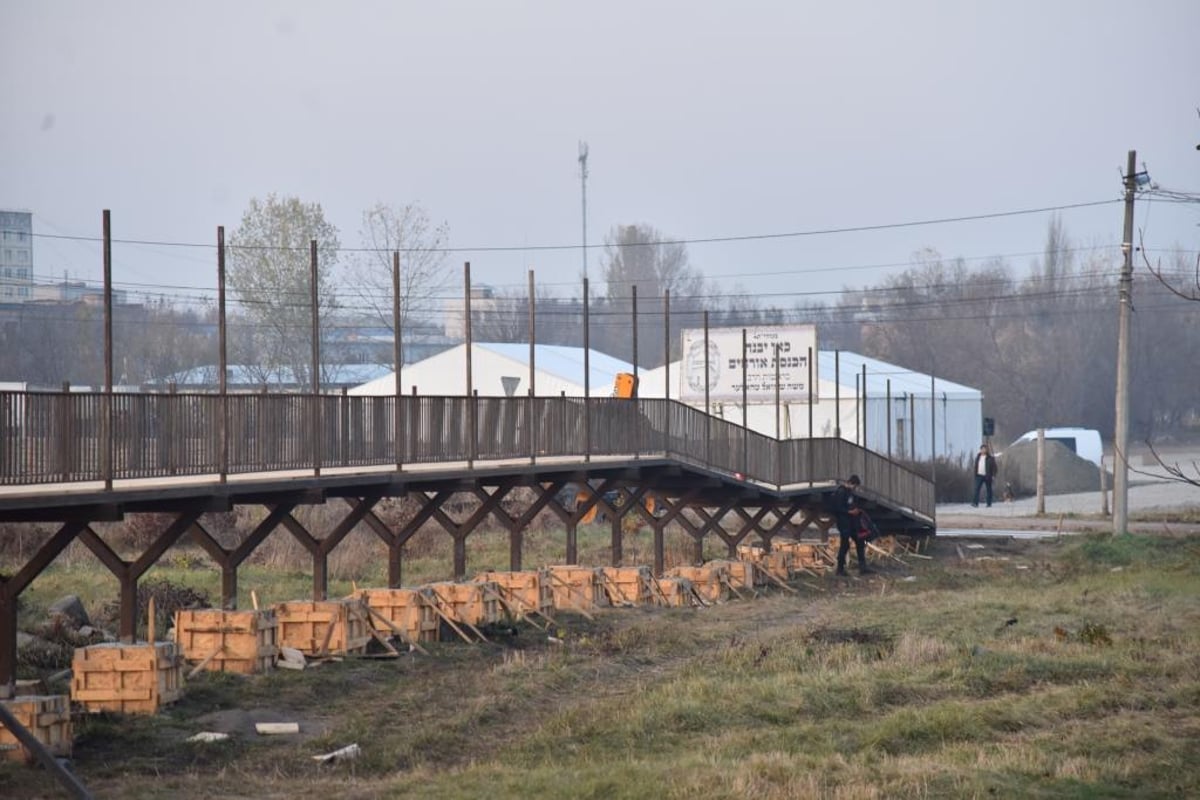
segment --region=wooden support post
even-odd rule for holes
[[[621,512],[627,509],[628,505],[624,506],[626,507],[613,509],[611,516],[611,565],[615,567],[621,566],[623,558],[623,544],[622,527],[623,515]]]
[[[664,524],[657,519],[653,527],[654,573],[655,576],[661,576],[665,569]]]
[[[567,564],[576,564],[578,560],[577,533],[577,521],[573,518],[566,523],[566,546],[565,559]]]
[[[510,570],[515,571],[521,571],[522,565],[523,531],[521,527],[514,526],[509,535],[510,541]]]
[[[458,581],[465,579],[467,567],[466,552],[466,534],[453,535],[453,580]]]
[[[17,654],[17,596],[10,596],[6,585],[0,585],[0,699],[12,698],[15,688],[15,678]]]

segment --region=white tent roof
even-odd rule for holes
[[[529,345],[524,343],[472,343],[472,388],[484,396],[526,395],[529,387]],[[416,386],[418,395],[466,395],[466,344],[461,345],[405,367],[401,370],[401,391],[407,394]],[[565,392],[568,396],[582,396],[584,392],[584,349],[552,345],[534,345],[536,391],[541,397]],[[615,373],[632,371],[631,364],[593,350],[589,354],[589,388],[591,396],[611,396]],[[348,390],[351,395],[392,395],[395,391],[395,372]]]
[[[867,376],[867,391],[869,398],[886,396],[889,379],[893,396],[913,395],[917,397],[929,397],[931,376],[849,351],[822,351],[818,353],[818,374],[822,395],[832,397],[833,381],[839,377],[843,397],[853,397],[856,378],[860,378],[865,364]],[[646,397],[664,397],[665,366],[653,369],[639,372],[639,395]],[[979,400],[982,396],[980,390],[935,377],[934,390],[938,397],[945,395],[947,399],[966,399]],[[671,396],[678,399],[681,371],[681,361],[675,361],[670,364]],[[840,368],[840,376],[835,374],[835,360]]]

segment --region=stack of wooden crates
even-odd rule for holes
[[[126,713],[153,714],[161,707],[177,700],[182,692],[182,660],[175,642],[136,643],[103,643],[75,649],[72,665],[71,700],[82,705],[89,712],[108,711]]]
[[[18,723],[31,733],[54,756],[66,757],[71,755],[72,743],[72,733],[69,698],[65,695],[31,695],[0,701]],[[15,734],[7,729],[0,722],[0,758],[33,762],[34,756],[20,744]]]

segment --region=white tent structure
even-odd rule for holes
[[[529,345],[525,343],[472,343],[471,348],[471,389],[481,396],[527,396],[530,387]],[[400,385],[402,394],[428,395],[441,396],[462,396],[468,394],[466,367],[467,344],[462,344],[402,368]],[[576,397],[585,395],[583,348],[549,345],[535,345],[533,381],[536,395],[544,397],[564,394]],[[591,350],[588,360],[588,393],[593,397],[610,397],[617,372],[633,372],[633,367],[625,361]],[[391,372],[377,379],[350,389],[349,395],[384,396],[395,394],[395,373]]]
[[[767,435],[788,438],[819,437],[840,437],[866,446],[873,451],[901,458],[924,460],[934,451],[940,458],[961,459],[977,451],[982,436],[982,394],[979,390],[847,351],[823,351],[818,352],[816,389],[810,411],[808,398],[783,398],[778,406],[773,403],[747,404],[745,418],[747,427]],[[639,373],[639,397],[666,397],[667,367]],[[713,403],[711,413],[739,425],[743,420],[741,403]],[[677,361],[670,364],[670,397],[677,400],[681,395],[682,365]],[[862,400],[864,373],[867,399]]]

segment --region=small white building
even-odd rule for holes
[[[952,460],[967,457],[977,451],[982,438],[982,393],[975,389],[851,352],[821,350],[817,358],[817,377],[811,411],[811,435],[819,437],[838,436],[863,445],[865,415],[865,444],[870,450],[899,458],[925,460],[933,453]],[[747,403],[745,422],[751,430],[782,438],[804,438],[810,435],[810,406],[807,397],[793,398],[778,403]],[[666,397],[666,366],[639,373],[639,397]],[[711,414],[739,424],[744,420],[740,402],[712,402]],[[670,398],[677,399],[681,396],[682,365],[677,361],[670,365]],[[864,367],[866,392],[863,402]]]
[[[530,351],[528,343],[472,343],[471,348],[471,389],[481,396],[527,396],[531,385],[529,362]],[[402,368],[400,385],[402,394],[445,396],[461,396],[468,393],[466,370],[467,344],[460,345]],[[575,347],[535,344],[532,381],[537,396],[554,396],[564,393],[568,396],[582,397],[585,391],[584,368],[584,349]],[[588,359],[587,393],[593,397],[610,397],[617,372],[633,372],[632,365],[592,349]],[[384,396],[395,394],[395,372],[390,373],[349,390],[349,394]]]

